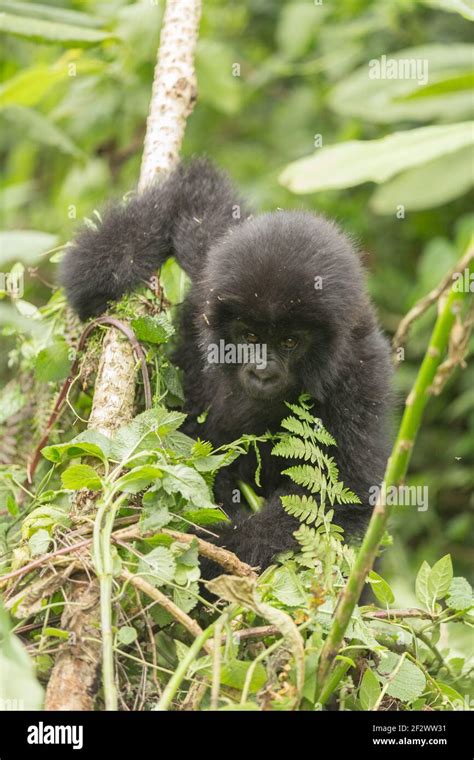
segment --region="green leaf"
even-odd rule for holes
[[[363,711],[371,711],[379,698],[381,694],[381,688],[377,678],[371,670],[367,668],[364,674],[359,691],[359,697]]]
[[[13,107],[11,106],[4,110],[4,118],[10,122],[23,136],[31,139],[38,143],[56,148],[64,153],[78,157],[83,155],[80,149],[73,142],[64,131],[54,124],[50,118],[30,108],[17,106]]]
[[[128,645],[134,642],[137,638],[137,630],[132,626],[123,626],[118,629],[117,635],[117,639],[121,644]]]
[[[213,502],[209,487],[203,477],[195,470],[182,464],[177,465],[172,465],[160,466],[164,473],[162,484],[164,490],[168,493],[179,493],[192,504],[197,507],[213,507]]]
[[[163,471],[159,466],[149,465],[143,465],[134,468],[117,480],[116,485],[120,490],[126,493],[137,493],[145,489],[157,481],[163,479]]]
[[[143,316],[132,320],[131,324],[136,336],[140,340],[157,344],[165,344],[174,332],[174,328],[166,315],[162,313],[155,317],[147,316]]]
[[[390,585],[379,575],[375,571],[371,571],[368,577],[373,592],[376,598],[385,606],[393,604],[395,597]]]
[[[14,230],[0,233],[0,263],[22,260],[25,263],[34,263],[41,254],[56,246],[58,240],[58,236],[47,233],[34,230]]]
[[[431,571],[430,565],[425,561],[423,561],[416,578],[415,587],[415,593],[419,602],[427,608],[430,608],[430,594],[428,590],[428,581]]]
[[[140,558],[137,571],[143,578],[156,587],[158,587],[173,580],[176,569],[176,562],[174,557],[170,550],[162,546],[158,546],[150,552]]]
[[[35,367],[35,375],[37,380],[41,382],[56,382],[63,379],[68,375],[72,362],[70,358],[70,348],[64,340],[58,339],[52,344],[41,350],[36,358]]]
[[[248,671],[252,663],[249,661],[243,661],[235,659],[223,665],[221,671],[221,677],[220,681],[224,685],[235,689],[242,690],[244,686]],[[258,691],[265,685],[267,678],[266,670],[262,664],[258,662],[252,675],[250,686],[250,692],[254,693]]]
[[[473,605],[473,591],[471,586],[465,578],[461,577],[454,577],[451,582],[446,602],[449,608],[460,611],[470,609]]]
[[[426,686],[426,679],[424,674],[413,662],[404,659],[397,673],[388,685],[386,693],[396,699],[406,702],[410,702],[419,697],[423,692]],[[390,675],[400,664],[400,656],[391,652],[387,652],[383,654],[378,670],[382,676],[386,676],[383,680],[385,682],[390,679]]]
[[[468,191],[474,183],[474,175],[472,171],[474,156],[472,146],[468,146],[452,154],[441,156],[420,166],[402,173],[380,187],[371,197],[370,206],[377,214],[395,214],[398,206],[402,204],[406,211],[433,208],[447,203]]]
[[[69,490],[78,490],[84,488],[92,490],[100,490],[102,484],[99,476],[94,468],[88,465],[82,464],[72,465],[62,473],[61,480],[64,487]]]
[[[51,537],[49,533],[46,529],[42,528],[35,531],[31,536],[28,541],[28,543],[32,557],[46,553],[48,549],[49,545],[51,541]]]
[[[96,27],[101,26],[102,22],[101,19],[79,11],[66,9],[44,4],[23,2],[13,0],[9,2],[0,2],[0,10],[12,13],[16,15],[34,17],[43,19],[68,23],[79,26]]]
[[[36,678],[34,670],[33,662],[20,640],[10,632],[9,617],[0,604],[0,636],[2,643],[0,650],[0,671],[2,675],[0,682],[0,702],[4,705],[19,705],[24,710],[40,710],[43,705],[43,690]]]
[[[107,460],[111,446],[111,441],[107,437],[100,433],[92,430],[87,430],[76,437],[67,443],[50,445],[43,448],[41,452],[46,459],[55,463],[63,463],[68,460],[84,456],[90,456],[98,458],[105,463]]]
[[[468,145],[473,145],[473,125],[470,121],[456,124],[423,127],[394,133],[380,139],[363,141],[350,141],[320,149],[312,156],[298,160],[288,165],[280,176],[280,182],[294,193],[308,193],[326,189],[352,187],[368,181],[382,183],[401,171],[424,164],[443,155],[449,155]]]
[[[272,594],[283,604],[290,606],[300,606],[305,605],[306,599],[298,583],[297,578],[288,568],[283,567],[276,570],[272,580]]]
[[[453,578],[453,571],[451,557],[448,553],[435,564],[432,569],[428,578],[428,593],[433,601],[444,598],[447,594],[450,588],[451,582]]]
[[[190,278],[171,256],[160,269],[160,283],[163,288],[166,298],[174,305],[182,303],[190,286]]]
[[[469,92],[453,92],[438,96],[408,100],[400,99],[415,91],[422,91],[423,86],[414,79],[409,77],[381,78],[372,78],[369,74],[369,63],[365,62],[360,68],[336,85],[330,95],[330,106],[337,112],[345,116],[356,117],[372,123],[379,123],[411,121],[428,121],[439,119],[454,121],[469,118],[473,110],[472,98]],[[444,80],[456,75],[470,72],[472,67],[472,45],[463,43],[451,44],[430,44],[389,53],[387,58],[396,60],[426,62],[426,69],[429,73],[429,86],[439,80]]]
[[[106,40],[111,40],[115,39],[114,35],[88,28],[39,19],[2,13],[0,17],[0,33],[7,33],[33,40],[41,43],[69,45],[73,44],[77,47],[84,47],[97,44]]]
[[[474,20],[474,10],[472,0],[422,0],[426,5],[452,13],[457,13],[469,20]]]

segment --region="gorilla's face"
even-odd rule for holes
[[[271,327],[260,324],[253,324],[247,320],[236,318],[230,323],[230,334],[232,343],[241,349],[235,352],[240,361],[234,369],[238,383],[245,394],[251,399],[261,401],[270,401],[288,399],[301,390],[300,365],[311,344],[310,334],[307,330],[290,325],[279,325]]]

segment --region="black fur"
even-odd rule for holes
[[[86,229],[78,235],[66,257],[61,277],[70,301],[82,318],[101,312],[109,300],[115,299],[147,278],[172,254],[191,277],[192,286],[181,313],[181,342],[175,359],[184,372],[187,420],[186,431],[219,445],[247,433],[259,434],[277,428],[286,411],[284,400],[295,400],[303,390],[314,398],[314,410],[339,444],[333,453],[340,469],[340,478],[363,500],[361,505],[338,507],[336,521],[344,527],[347,540],[361,538],[371,512],[368,497],[369,488],[381,482],[388,453],[388,417],[391,406],[391,372],[388,347],[378,327],[364,284],[364,276],[358,255],[348,238],[330,221],[307,212],[276,212],[251,218],[226,177],[203,160],[179,167],[168,179],[127,204],[109,209],[97,231]],[[293,532],[298,525],[281,507],[280,496],[296,490],[287,477],[280,474],[283,461],[270,456],[270,446],[263,448],[262,486],[257,491],[266,498],[264,508],[254,516],[233,501],[239,479],[252,483],[255,467],[253,456],[241,457],[216,479],[216,497],[234,522],[221,530],[220,542],[251,564],[266,567],[277,552],[294,547]],[[308,338],[304,353],[275,357],[287,384],[284,399],[281,393],[264,400],[250,396],[242,385],[242,376],[235,365],[216,365],[207,363],[207,346],[222,339],[232,343],[232,326],[241,319],[272,339],[301,329]],[[198,424],[197,417],[209,408],[205,424]],[[321,288],[314,284],[321,277]]]

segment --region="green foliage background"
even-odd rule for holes
[[[463,251],[473,221],[466,169],[473,156],[458,151],[432,162],[424,186],[416,188],[416,198],[427,196],[425,207],[407,210],[405,219],[396,218],[395,203],[403,204],[413,176],[401,188],[386,189],[393,211],[378,214],[373,182],[296,196],[278,181],[287,164],[313,154],[315,135],[322,135],[324,148],[350,140],[374,140],[399,131],[466,121],[472,116],[472,94],[468,87],[470,24],[468,3],[459,3],[465,17],[452,11],[448,0],[436,2],[344,0],[319,6],[306,0],[296,2],[205,0],[197,60],[199,100],[187,127],[183,155],[206,153],[227,170],[258,209],[307,208],[332,215],[359,241],[366,255],[370,287],[386,332],[392,333],[402,315],[442,277]],[[0,305],[4,351],[14,351],[0,371],[5,383],[29,366],[35,366],[38,382],[49,351],[57,355],[58,345],[53,340],[41,358],[13,348],[17,331],[34,331],[31,304],[42,306],[50,297],[56,266],[44,252],[68,240],[79,221],[112,197],[119,197],[134,187],[138,174],[163,4],[148,2],[54,1],[55,13],[38,4],[0,2],[6,31],[2,38],[5,54],[0,150],[5,169],[0,204],[7,231],[32,230],[32,236],[6,235],[2,242],[2,272],[20,260],[27,267],[22,311],[5,299]],[[474,371],[472,364],[453,378],[443,395],[430,403],[414,454],[409,483],[429,486],[428,511],[400,510],[392,528],[399,539],[388,553],[384,573],[409,604],[413,574],[424,558],[431,563],[450,552],[458,575],[468,575],[472,569],[474,454]],[[412,92],[393,93],[385,81],[386,99],[377,111],[371,90],[358,90],[354,72],[372,59],[424,45],[438,89],[419,97],[420,86],[410,82]],[[431,312],[414,329],[396,379],[400,410],[422,356],[434,316]],[[0,410],[2,422],[18,403],[10,392],[1,396]]]

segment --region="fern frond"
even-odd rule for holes
[[[289,476],[295,483],[308,489],[313,493],[320,493],[323,477],[321,472],[318,468],[307,465],[298,465],[286,469],[281,473]]]
[[[301,522],[310,523],[317,521],[319,516],[320,507],[314,499],[305,495],[301,496],[295,495],[290,495],[288,496],[282,496],[281,501],[286,512],[291,515],[298,518]]]

